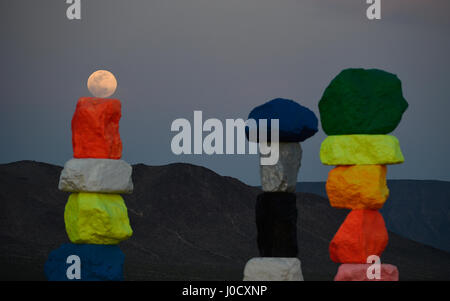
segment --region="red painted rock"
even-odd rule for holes
[[[333,281],[399,281],[399,272],[396,266],[388,264],[379,264],[379,278],[375,277],[376,271],[374,274],[374,266],[369,271],[369,276],[373,279],[369,279],[368,275],[368,270],[371,264],[343,264],[339,266],[338,271]]]
[[[376,210],[360,209],[362,210],[352,210],[348,215],[330,243],[329,247],[330,257],[332,261],[339,263],[367,263],[367,258],[371,255],[375,255],[380,256],[384,250],[388,242],[388,235],[382,215]]]
[[[72,121],[72,139],[74,158],[92,158],[115,159],[120,159],[122,155],[122,144],[119,132],[119,121],[121,117],[121,105],[120,101],[116,99],[112,99],[88,97],[83,97],[79,99]]]

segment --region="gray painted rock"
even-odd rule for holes
[[[263,192],[295,192],[298,172],[301,164],[302,150],[300,143],[279,143],[279,161],[274,165],[260,165],[260,169],[262,188]]]
[[[65,165],[60,177],[59,188],[60,190],[68,192],[86,192],[109,193],[113,193],[117,194],[122,193],[131,193],[133,190],[133,185],[131,176],[132,172],[132,168],[129,164],[122,160],[104,159],[70,159]]]
[[[301,269],[301,261],[297,258],[266,257],[257,257],[249,260],[246,265],[244,271],[244,281],[303,281],[303,277]]]

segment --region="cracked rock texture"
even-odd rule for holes
[[[369,256],[374,255],[381,256],[388,243],[388,233],[382,215],[376,210],[367,210],[352,210],[348,215],[340,227],[330,243],[329,247],[330,257],[333,262],[340,263],[366,263]]]
[[[109,193],[113,193],[117,194],[124,193],[130,193],[133,191],[132,172],[132,168],[129,164],[122,160],[100,159],[70,159],[65,165],[60,177],[59,186],[59,190],[69,192],[86,192]]]
[[[322,142],[320,150],[320,158],[322,163],[326,165],[377,165],[398,164],[404,162],[404,158],[398,140],[395,136],[387,135],[338,135],[334,136],[329,136]]]
[[[247,263],[244,270],[244,281],[303,281],[303,277],[301,269],[301,261],[297,258],[268,257],[259,257],[250,259]]]
[[[119,131],[119,123],[121,116],[121,104],[119,100],[115,99],[88,97],[81,97],[78,102],[76,109],[72,119],[72,141],[74,158],[93,158],[120,159],[122,155],[122,143]]]
[[[326,190],[331,206],[336,208],[359,209],[381,209],[389,195],[389,190],[386,181],[386,175],[387,169],[385,165],[353,165],[351,166],[338,166],[330,171],[328,177],[326,184]]]
[[[124,201],[120,195],[114,194],[80,193],[73,193],[70,196],[65,208],[64,215],[64,219],[67,233],[71,242],[77,244],[98,244],[113,245],[130,238],[133,232],[130,225],[126,206]]]
[[[302,151],[300,143],[294,143],[279,143],[279,161],[274,165],[260,165],[260,171],[262,187],[263,191],[268,192],[295,192],[298,172],[301,165]]]
[[[386,134],[392,132],[398,125],[408,105],[402,94],[402,83],[396,75],[377,69],[347,69],[342,71],[339,75],[335,77],[325,91],[319,103],[320,117],[323,130],[328,135],[367,134]]]

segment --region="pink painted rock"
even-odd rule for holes
[[[333,281],[399,281],[399,272],[396,266],[389,264],[380,264],[380,279],[369,279],[367,276],[367,272],[371,264],[341,264],[338,269],[338,271]],[[374,272],[372,268],[370,272]]]

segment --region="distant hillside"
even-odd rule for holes
[[[125,266],[125,280],[241,280],[244,266],[248,259],[257,255],[254,207],[259,189],[248,186],[233,178],[221,176],[203,167],[185,164],[174,164],[153,167],[140,164],[133,167],[134,193],[125,197],[134,234],[131,239],[119,245],[126,255]],[[29,161],[0,165],[0,280],[44,280],[43,266],[51,250],[68,241],[64,226],[63,214],[68,195],[57,190],[61,167]],[[311,193],[298,193],[299,220],[298,225],[299,253],[305,280],[332,280],[339,266],[329,259],[328,244],[347,214],[348,210],[337,210],[330,207],[326,199]],[[450,280],[450,253],[438,250],[390,233],[390,242],[382,258],[383,262],[395,264],[399,267],[401,280]]]
[[[387,227],[389,230],[412,240],[419,242],[450,252],[450,182],[426,180],[388,180],[388,185],[390,192],[390,196],[381,211],[385,219]],[[321,196],[327,198],[324,182],[302,182],[297,184],[297,191],[313,193]]]

